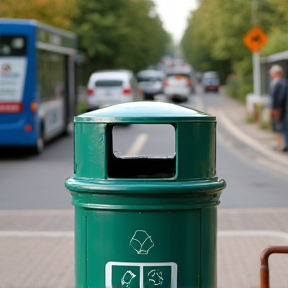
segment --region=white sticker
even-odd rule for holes
[[[136,230],[131,240],[129,245],[138,253],[136,254],[148,254],[150,249],[154,246],[154,244],[151,237],[145,230]]]
[[[24,89],[24,85],[26,74],[27,61],[26,57],[0,57],[0,102],[22,102],[23,93]]]
[[[135,274],[129,270],[127,271],[126,271],[121,280],[121,285],[124,286],[130,286],[131,282],[132,281],[135,276],[136,278],[136,274]]]
[[[121,286],[126,288],[133,287],[145,288],[147,284],[152,287],[160,288],[165,281],[166,281],[167,286],[177,288],[177,264],[173,262],[157,262],[147,263],[139,262],[141,263],[127,262],[121,262],[111,261],[106,264],[105,269],[105,288],[114,288],[117,286],[118,288],[121,283]],[[113,270],[123,266],[127,269],[122,278],[120,279],[115,279],[115,276],[113,276]],[[170,279],[164,279],[162,271],[165,268],[169,270]],[[139,270],[139,275],[133,271],[130,271],[136,268],[138,272]]]
[[[153,283],[154,286],[158,286],[163,284],[164,279],[162,275],[162,271],[158,269],[155,269],[151,270],[148,274],[149,278],[148,281]]]

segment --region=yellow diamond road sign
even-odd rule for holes
[[[253,52],[258,52],[266,43],[268,39],[267,35],[258,27],[255,27],[247,33],[244,37],[243,40],[246,46]]]

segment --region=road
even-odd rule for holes
[[[72,209],[70,194],[64,186],[65,179],[73,175],[73,136],[67,136],[48,144],[41,156],[22,156],[2,155],[0,159],[0,181],[1,185],[0,200],[0,209]],[[226,180],[228,185],[222,194],[220,208],[273,208],[288,207],[287,195],[288,177],[261,165],[253,159],[261,156],[254,150],[235,138],[227,132],[223,124],[219,120],[217,136],[217,176]],[[163,127],[144,125],[133,125],[116,128],[114,132],[114,150],[119,151],[123,154],[136,155],[171,155],[175,152],[173,128],[168,125]],[[192,96],[188,103],[183,104],[190,107],[194,107],[212,113],[222,107],[224,99],[219,93],[198,93]]]
[[[73,233],[74,227],[73,210],[70,193],[64,187],[65,179],[73,175],[73,140],[71,136],[58,139],[48,144],[41,156],[22,156],[3,153],[0,157],[0,256],[3,261],[0,264],[0,288],[59,287],[74,287],[74,244]],[[259,255],[269,245],[287,245],[288,233],[287,223],[288,219],[287,198],[287,174],[276,172],[268,166],[261,165],[261,160],[265,156],[242,142],[229,131],[223,117],[216,116],[218,120],[217,145],[217,175],[226,180],[228,185],[222,194],[218,211],[217,276],[218,288],[259,287]],[[175,151],[174,142],[174,133],[170,126],[131,125],[115,128],[114,134],[114,151],[120,154],[137,155],[170,155]],[[198,92],[185,105],[217,115],[229,108],[226,97],[213,93],[203,94]],[[269,258],[271,270],[271,287],[287,287],[287,271],[288,259],[282,255]]]
[[[219,119],[218,123],[217,142],[217,171],[218,177],[224,178],[227,182],[227,187],[223,192],[221,198],[221,203],[220,208],[273,208],[288,207],[287,192],[288,176],[278,173],[266,166],[260,164],[259,158],[263,157],[259,152],[240,141],[227,132],[223,124]],[[215,111],[226,105],[222,102],[226,100],[218,94],[212,93],[200,94],[203,110],[208,112]]]

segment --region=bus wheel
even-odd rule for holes
[[[35,154],[40,155],[42,152],[44,148],[44,134],[43,127],[41,127],[40,133],[38,135],[37,143],[34,147],[34,149],[33,149]]]

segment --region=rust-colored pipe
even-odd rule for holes
[[[261,285],[259,286],[262,288],[268,288],[270,287],[269,278],[269,268],[268,259],[271,254],[288,254],[288,246],[272,246],[270,247],[265,249],[262,253],[260,259],[261,259],[260,276]]]

